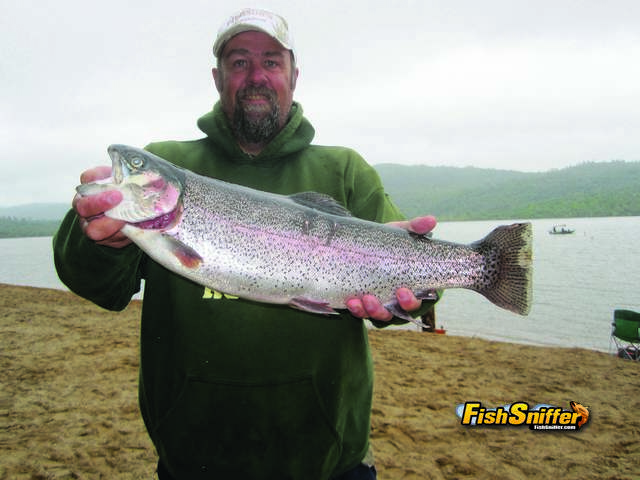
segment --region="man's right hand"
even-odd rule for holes
[[[95,195],[85,196],[76,195],[72,202],[72,206],[78,215],[81,228],[86,236],[101,245],[117,248],[121,248],[130,244],[131,240],[120,231],[125,224],[125,222],[107,217],[104,212],[111,209],[122,200],[122,194],[116,190],[108,190]],[[82,172],[80,180],[83,184],[92,182],[110,177],[112,173],[111,167],[101,166]]]

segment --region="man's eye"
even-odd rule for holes
[[[243,59],[237,59],[232,62],[232,66],[236,68],[241,68],[245,66],[247,62]]]
[[[278,62],[277,62],[273,60],[266,60],[265,62],[265,66],[269,68],[274,68],[278,66]]]

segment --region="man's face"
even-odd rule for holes
[[[219,91],[222,107],[240,141],[254,144],[265,143],[277,133],[286,124],[293,99],[293,93],[298,72],[292,70],[290,52],[268,35],[260,32],[249,31],[237,35],[228,41],[222,52],[218,68],[212,69],[217,90]]]

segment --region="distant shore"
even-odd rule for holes
[[[536,347],[468,338],[403,331],[373,330],[369,334],[376,370],[376,378],[372,422],[372,440],[380,479],[521,479],[554,478],[577,479],[636,479],[640,454],[640,365],[605,353],[579,349]],[[123,313],[107,312],[65,291],[0,284],[0,369],[0,477],[20,480],[81,478],[151,479],[157,457],[144,429],[137,405],[138,332],[141,302],[134,301]],[[464,427],[455,413],[456,405],[477,401],[490,408],[517,402],[553,404],[568,410],[571,400],[589,407],[590,420],[579,432],[533,431],[525,427]]]

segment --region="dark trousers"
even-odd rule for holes
[[[377,473],[374,466],[369,467],[365,465],[361,464],[349,471],[348,471],[337,477],[335,477],[331,480],[377,480]],[[164,467],[161,462],[158,462],[158,466],[157,471],[159,480],[176,480]]]

